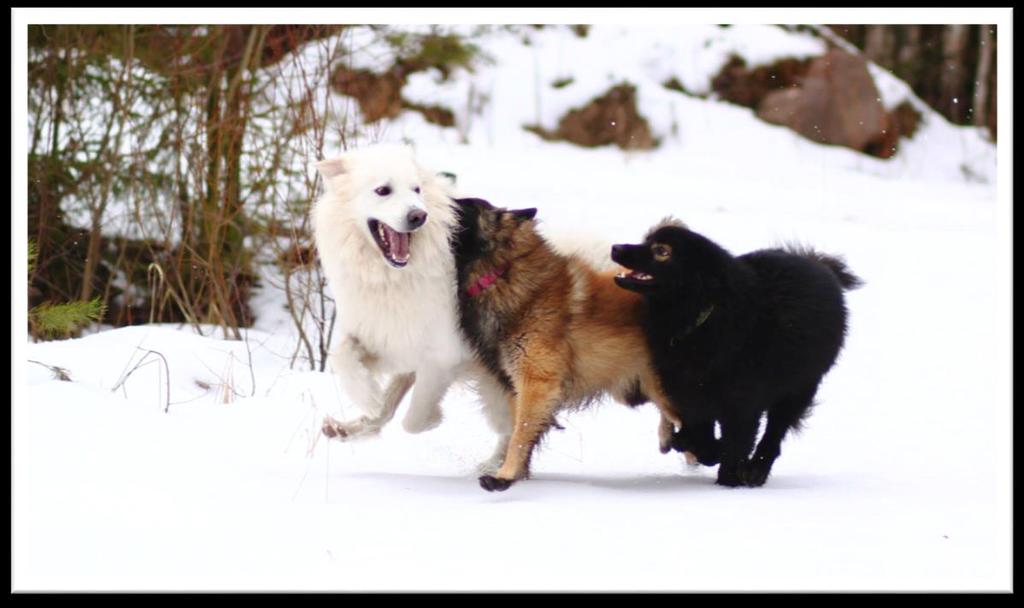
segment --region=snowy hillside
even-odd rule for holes
[[[922,127],[890,161],[811,142],[784,128],[763,123],[747,108],[667,90],[662,83],[671,76],[700,93],[731,52],[756,62],[817,54],[824,46],[813,36],[754,26],[661,28],[594,26],[584,39],[563,28],[529,32],[530,42],[499,32],[479,43],[494,62],[438,84],[430,73],[415,74],[405,92],[416,101],[465,108],[470,89],[490,100],[479,113],[456,112],[456,128],[440,128],[409,112],[381,127],[381,140],[413,140],[422,163],[457,174],[460,192],[511,207],[536,206],[543,230],[612,242],[635,242],[659,219],[671,213],[735,253],[796,240],[844,257],[866,286],[849,294],[850,334],[839,362],[825,379],[804,433],[789,438],[765,488],[729,490],[715,485],[714,469],[689,467],[679,455],[658,453],[654,407],[630,409],[609,402],[559,418],[565,430],[552,432],[533,462],[534,477],[500,494],[487,494],[476,484],[475,465],[489,455],[494,441],[472,395],[458,387],[446,395],[442,426],[423,435],[408,435],[395,422],[377,438],[343,445],[319,435],[320,419],[355,415],[332,374],[289,369],[296,339],[280,292],[266,283],[253,305],[260,317],[243,342],[196,335],[187,326],[141,326],[99,332],[76,340],[14,345],[28,382],[14,400],[14,588],[23,589],[622,590],[1004,590],[1010,588],[1010,415],[1005,262],[1009,251],[998,223],[995,147],[975,129],[952,126],[935,113],[926,113]],[[639,106],[663,144],[649,152],[548,143],[520,127],[531,122],[551,127],[561,115],[626,78],[637,86]],[[887,108],[912,95],[889,75],[874,72]],[[70,382],[55,380],[51,367],[66,369]],[[555,89],[549,83],[570,76],[573,84]]]
[[[764,65],[783,58],[803,58],[822,54],[825,41],[808,33],[790,33],[773,26],[692,26],[657,27],[594,26],[584,38],[565,28],[532,30],[516,36],[498,31],[481,41],[483,52],[499,61],[496,65],[477,67],[472,74],[463,69],[445,83],[432,71],[413,74],[404,93],[415,102],[456,108],[457,129],[443,129],[426,123],[419,115],[408,113],[387,127],[385,137],[423,143],[437,140],[454,144],[462,131],[470,143],[498,149],[536,144],[537,137],[521,128],[529,123],[550,127],[568,110],[582,105],[615,84],[626,81],[637,86],[639,109],[665,143],[659,155],[670,150],[691,162],[728,157],[739,170],[777,174],[776,154],[768,153],[782,147],[799,147],[808,143],[783,127],[768,127],[745,108],[693,98],[663,86],[674,77],[692,94],[710,94],[711,80],[733,54],[751,65]],[[901,152],[891,163],[833,146],[811,146],[815,157],[828,157],[830,165],[887,177],[964,181],[964,166],[985,181],[994,182],[995,150],[979,129],[954,126],[919,101],[904,83],[876,65],[868,64],[884,107],[890,109],[907,100],[924,115],[922,128],[912,139],[901,142]],[[353,33],[350,46],[366,50],[367,68],[382,69],[394,55]],[[477,114],[466,110],[471,88],[474,96],[489,100]],[[552,84],[572,80],[557,88]]]

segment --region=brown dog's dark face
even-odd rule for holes
[[[494,257],[501,258],[514,257],[514,249],[520,248],[538,238],[531,221],[538,211],[534,208],[514,210],[495,207],[484,199],[457,199],[458,207],[459,226],[453,241],[453,248],[458,262],[463,264],[486,257]]]

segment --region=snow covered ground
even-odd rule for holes
[[[491,453],[493,441],[472,395],[458,388],[447,395],[442,426],[423,435],[406,435],[397,423],[378,438],[344,445],[318,435],[321,417],[353,415],[331,374],[288,369],[294,343],[279,294],[268,288],[256,304],[264,314],[243,342],[194,335],[187,327],[143,326],[100,332],[77,340],[13,345],[27,384],[15,387],[13,587],[22,589],[622,590],[1007,590],[1011,585],[1008,219],[997,203],[995,149],[973,130],[954,128],[934,114],[896,159],[884,161],[813,143],[756,119],[750,110],[660,89],[671,60],[696,72],[678,74],[689,87],[715,70],[686,36],[660,56],[647,33],[595,27],[589,39],[540,33],[528,48],[500,36],[486,45],[498,63],[469,76],[496,101],[470,128],[470,144],[412,114],[390,125],[385,138],[412,137],[424,163],[458,174],[460,190],[508,206],[537,206],[545,231],[593,235],[611,242],[637,241],[657,219],[672,213],[736,253],[795,239],[844,256],[867,285],[849,294],[850,334],[839,363],[826,378],[804,434],[787,439],[769,482],[761,489],[726,489],[714,485],[714,469],[688,467],[678,455],[657,452],[655,408],[628,409],[610,402],[560,419],[566,430],[553,432],[533,462],[534,477],[496,495],[479,489],[473,467]],[[638,90],[657,134],[668,136],[659,150],[643,153],[546,143],[515,126],[534,119],[533,56],[563,57],[585,91],[564,102],[543,84],[541,120],[550,127],[563,111],[607,87],[568,58],[605,55],[617,37],[619,72],[645,74]],[[782,54],[811,44],[774,31],[734,34],[758,54],[765,38]],[[67,369],[72,382],[61,382],[37,362]],[[960,164],[988,181],[966,181]]]

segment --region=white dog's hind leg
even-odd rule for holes
[[[454,375],[451,370],[430,369],[432,370],[418,370],[416,385],[413,392],[411,405],[402,422],[403,428],[410,433],[420,433],[436,427],[441,422],[442,416],[440,403],[454,379]]]
[[[383,396],[383,407],[378,416],[373,418],[364,416],[353,421],[345,422],[338,421],[329,416],[325,417],[322,428],[324,434],[329,437],[337,437],[341,440],[375,434],[388,422],[392,419],[399,404],[415,381],[415,373],[396,374],[390,382]]]
[[[339,376],[345,393],[366,417],[373,418],[378,417],[383,407],[383,397],[380,384],[372,368],[376,361],[376,356],[369,352],[356,337],[349,335],[342,341],[331,355],[330,361],[332,369]]]
[[[325,417],[322,427],[323,433],[329,437],[344,439],[374,434],[385,424],[391,420],[399,403],[414,382],[415,377],[413,373],[396,375],[389,384],[386,391],[382,391],[381,387],[373,368],[376,363],[376,356],[365,348],[356,337],[348,335],[331,355],[331,365],[334,372],[338,374],[347,395],[364,415],[354,421],[340,422],[329,416]]]
[[[483,403],[483,412],[489,425],[498,435],[498,440],[492,456],[478,465],[477,470],[480,475],[494,474],[503,464],[513,427],[511,397],[501,384],[494,380],[487,372],[482,372],[478,380],[477,389],[480,398]]]

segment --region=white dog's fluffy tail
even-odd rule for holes
[[[576,256],[582,259],[599,271],[618,269],[618,265],[612,261],[610,255],[612,243],[605,238],[592,234],[553,229],[543,223],[538,226],[545,238],[559,254]]]

